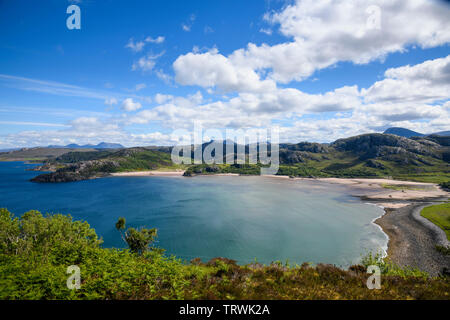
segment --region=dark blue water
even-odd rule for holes
[[[312,262],[332,263],[345,266],[355,262],[368,250],[376,251],[387,245],[386,236],[371,221],[382,214],[382,209],[364,203],[345,194],[345,189],[339,186],[315,182],[261,177],[239,177],[217,176],[186,178],[182,177],[114,177],[78,182],[54,184],[35,184],[28,180],[40,173],[26,170],[35,166],[18,162],[0,162],[0,207],[5,207],[18,216],[33,208],[42,212],[71,214],[76,220],[86,220],[103,239],[105,247],[125,247],[114,225],[120,216],[126,217],[128,226],[158,228],[158,245],[186,261],[198,256],[204,260],[219,256],[235,259],[242,264],[256,260],[263,263],[279,260],[293,263]]]

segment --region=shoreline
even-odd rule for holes
[[[422,202],[413,202],[406,206],[397,209],[389,208],[385,208],[385,214],[373,222],[379,225],[388,236],[389,239],[388,244],[387,257],[394,263],[400,266],[407,267],[405,266],[414,267],[427,272],[432,276],[437,276],[443,272],[443,268],[449,268],[450,264],[450,256],[446,256],[434,249],[436,245],[448,245],[445,232],[424,218],[419,215],[423,208],[431,205],[441,203],[448,199],[443,199],[434,201]],[[445,236],[445,242],[442,240]]]
[[[288,176],[274,175],[269,175],[259,176],[255,175],[254,177],[261,177],[287,180],[301,180],[319,182],[342,185],[349,188],[352,195],[370,203],[374,203],[385,208],[400,208],[408,205],[413,201],[423,201],[434,200],[450,196],[450,193],[439,188],[437,184],[431,183],[376,178],[372,179],[368,178],[308,178],[298,177],[292,178]],[[156,170],[138,171],[112,173],[108,176],[117,177],[138,177],[161,176],[183,176],[185,171],[180,169],[173,171],[160,171]],[[242,175],[234,173],[218,173],[220,174],[194,175],[188,178],[193,178],[197,176],[207,177],[216,176],[230,176],[237,177]],[[383,185],[392,186],[393,189],[384,187]]]
[[[156,176],[183,176],[183,175],[185,171],[181,170],[173,171],[164,171],[151,170],[147,171],[141,171],[125,172],[111,173],[110,176],[117,177],[137,177]]]
[[[439,188],[438,184],[375,178],[308,178],[271,175],[261,176],[261,177],[295,181],[296,180],[340,185],[347,189],[350,195],[358,198],[365,203],[377,206],[383,209],[383,214],[371,221],[387,238],[386,246],[382,248],[383,256],[398,265],[416,267],[427,272],[432,276],[436,276],[441,273],[444,267],[450,268],[450,257],[446,256],[435,250],[435,244],[450,244],[442,240],[442,233],[446,237],[444,231],[419,215],[423,207],[449,200],[449,193]],[[108,176],[113,177],[183,177],[185,171],[180,169],[173,171],[163,171],[153,170],[113,173]],[[239,174],[227,173],[223,174],[199,175],[202,176],[240,176]]]

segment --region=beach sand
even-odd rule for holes
[[[128,172],[112,173],[111,176],[124,177],[136,177],[155,176],[183,176],[183,175],[185,171],[181,170],[173,171],[161,171],[154,170],[150,171],[142,171]]]
[[[403,181],[386,179],[373,179],[351,178],[290,178],[287,176],[278,176],[274,175],[269,177],[282,179],[303,180],[316,181],[342,185],[348,187],[349,191],[352,195],[360,197],[364,200],[371,202],[375,202],[379,205],[385,208],[399,208],[411,204],[411,201],[422,201],[438,199],[444,197],[449,197],[449,193],[440,189],[438,184],[407,181]],[[386,188],[382,185],[396,186],[400,190]]]

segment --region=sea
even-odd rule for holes
[[[235,260],[240,264],[281,262],[292,265],[305,263],[327,263],[345,267],[359,262],[364,254],[386,251],[388,238],[373,221],[383,214],[383,209],[366,203],[351,195],[348,187],[319,181],[315,181],[256,176],[138,177],[110,177],[85,181],[51,184],[32,183],[30,179],[41,173],[29,170],[37,165],[21,162],[0,162],[0,207],[6,208],[18,216],[29,210],[38,210],[43,213],[57,213],[70,214],[74,220],[86,220],[103,240],[103,247],[126,248],[125,244],[115,226],[118,217],[126,217],[127,227],[158,228],[158,237],[154,245],[165,249],[168,256],[173,255],[187,262],[197,257],[206,262],[213,257],[224,257]]]

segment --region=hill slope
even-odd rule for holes
[[[279,151],[280,167],[277,175],[311,177],[390,177],[428,182],[442,182],[450,180],[450,137],[433,136],[415,137],[411,139],[388,134],[365,134],[357,136],[338,140],[330,144],[324,144],[305,142],[294,144],[279,144]],[[87,152],[70,152],[48,159],[41,169],[55,172],[37,177],[32,181],[41,182],[75,181],[105,176],[115,172],[130,171],[153,170],[160,168],[180,168],[171,162],[170,147],[132,148],[116,150],[94,150]],[[261,163],[251,165],[247,164],[187,165],[185,175],[190,176],[198,174],[233,173],[244,174],[260,174]],[[205,149],[211,143],[206,143],[200,146],[192,146],[192,150],[199,148]],[[233,159],[233,156],[224,154],[224,164],[226,159]],[[244,147],[248,155],[249,145]],[[233,150],[237,150],[236,143]],[[222,142],[217,145],[222,147]]]
[[[32,179],[33,182],[67,182],[84,180],[107,176],[111,173],[129,171],[155,170],[162,167],[175,167],[171,160],[170,154],[164,152],[142,148],[130,148],[117,151],[72,152],[68,153],[48,161],[36,170],[51,171],[55,172],[40,175]]]

